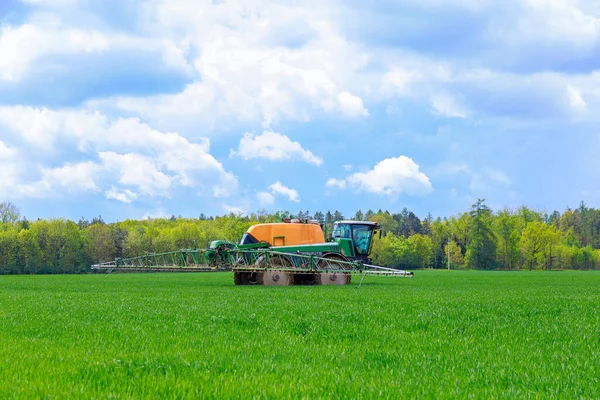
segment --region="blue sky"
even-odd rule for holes
[[[357,209],[400,211],[406,206],[418,215],[450,216],[468,209],[477,198],[484,197],[493,209],[526,205],[547,212],[577,206],[581,200],[597,208],[600,200],[600,7],[597,2],[572,0],[463,0],[307,1],[300,3],[256,0],[236,1],[171,0],[103,2],[88,0],[3,0],[0,4],[0,201],[12,201],[30,219],[41,217],[91,218],[100,214],[107,221],[173,215],[190,216],[284,210],[339,210],[351,217]]]

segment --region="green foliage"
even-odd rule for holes
[[[471,222],[469,232],[469,239],[467,244],[467,248],[465,260],[468,266],[475,269],[489,269],[493,268],[495,264],[496,246],[496,239],[492,227],[492,211],[485,204],[485,199],[478,199],[477,203],[473,205],[469,214],[471,218]]]
[[[597,399],[600,371],[600,342],[598,338],[598,321],[600,272],[514,272],[490,273],[475,271],[421,271],[412,279],[367,277],[359,291],[351,286],[285,287],[234,287],[231,273],[195,274],[132,274],[14,277],[0,279],[0,377],[0,398],[38,399],[191,398],[324,398],[461,398],[492,399],[550,398]]]
[[[559,241],[559,233],[555,226],[549,226],[539,221],[535,221],[527,224],[522,236],[521,243],[525,263],[530,270],[538,268],[551,269],[553,264],[553,249],[556,253],[556,246]]]
[[[379,212],[370,217],[368,221],[376,222],[382,227],[383,235],[394,234],[397,232],[398,227],[398,223],[389,213]]]
[[[450,264],[450,269],[464,269],[466,265],[465,258],[459,245],[454,241],[450,241],[450,245],[446,244],[444,247],[444,253],[447,258],[449,254]]]
[[[411,258],[412,264],[420,268],[428,268],[432,265],[433,247],[433,242],[429,236],[418,234],[416,234],[411,236],[407,239],[407,243],[411,253]]]
[[[600,211],[581,203],[575,210],[567,209],[562,215],[556,211],[548,214],[522,207],[515,210],[504,209],[494,214],[485,204],[484,200],[479,200],[469,211],[446,219],[434,219],[429,213],[422,221],[406,208],[397,213],[380,210],[356,211],[355,217],[378,222],[383,228],[383,238],[374,242],[372,258],[376,264],[404,269],[427,268],[447,269],[447,248],[449,239],[452,268],[497,269],[509,270],[524,269],[595,269],[599,267],[600,237]],[[232,214],[214,217],[201,214],[199,218],[186,218],[176,217],[139,220],[127,220],[116,223],[106,223],[100,215],[89,221],[82,218],[76,223],[61,219],[29,221],[21,218],[15,205],[5,202],[0,209],[5,211],[5,222],[0,222],[0,274],[67,273],[90,272],[89,266],[94,263],[110,261],[120,257],[130,257],[151,253],[172,251],[184,248],[207,248],[212,240],[239,241],[247,228],[256,223],[277,222],[296,215],[285,210],[270,214],[263,210],[244,216]],[[326,233],[330,233],[333,221],[345,218],[338,210],[325,212],[317,211],[312,215],[324,225]],[[298,212],[304,217],[310,217],[310,210]]]
[[[432,266],[433,244],[430,237],[417,234],[406,239],[402,236],[396,236],[390,233],[379,239],[375,239],[373,247],[373,259],[376,264],[396,268],[405,269],[426,268]]]
[[[17,206],[9,202],[0,202],[0,223],[4,224],[8,223],[9,224],[13,224],[17,222],[20,217],[20,211]]]
[[[518,229],[522,224],[518,216],[514,214],[508,209],[500,211],[494,221],[494,227],[498,241],[497,246],[497,264],[505,269],[511,270],[515,268],[518,264],[520,256],[520,236]]]

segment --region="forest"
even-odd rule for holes
[[[223,239],[237,242],[250,225],[267,222],[281,222],[283,218],[315,219],[323,224],[326,232],[330,232],[334,221],[345,219],[376,221],[382,226],[382,235],[374,240],[372,255],[374,264],[403,269],[447,268],[456,269],[504,270],[582,270],[597,269],[600,265],[600,209],[588,208],[583,201],[576,209],[567,208],[562,214],[557,211],[548,214],[524,206],[514,209],[491,210],[484,199],[479,199],[466,212],[447,218],[433,217],[430,213],[421,219],[406,208],[397,213],[384,210],[359,210],[353,215],[343,215],[338,211],[317,212],[301,211],[295,214],[288,211],[271,213],[261,211],[247,215],[231,214],[213,217],[200,214],[197,218],[171,217],[106,223],[101,216],[88,220],[81,218],[78,222],[58,218],[30,221],[22,216],[17,206],[9,202],[0,202],[0,274],[34,274],[89,273],[91,264],[155,252],[207,247],[212,240]]]

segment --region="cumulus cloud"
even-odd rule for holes
[[[274,195],[281,195],[285,197],[290,201],[295,202],[300,202],[300,198],[298,192],[294,189],[292,189],[284,185],[278,181],[268,187]]]
[[[21,186],[19,181],[19,177],[21,173],[22,164],[22,160],[19,156],[18,150],[5,144],[5,143],[0,140],[0,169],[1,173],[0,184],[0,193],[5,194],[5,197],[13,196],[17,196],[21,190]]]
[[[54,168],[42,168],[42,181],[44,185],[48,187],[49,191],[60,187],[64,188],[69,192],[90,191],[94,191],[98,190],[96,182],[98,178],[98,174],[101,173],[102,166],[90,161],[75,163],[65,163],[62,167]]]
[[[227,204],[223,204],[222,208],[228,213],[231,213],[237,215],[243,215],[245,212],[244,208],[240,206],[231,205]]]
[[[326,185],[328,187],[332,187],[332,188],[336,187],[342,189],[344,189],[346,186],[346,180],[342,179],[341,180],[339,179],[331,178],[327,180]]]
[[[274,204],[275,199],[273,194],[263,191],[258,193],[257,193],[256,197],[259,202],[262,206],[268,206]]]
[[[96,184],[97,175],[101,172],[102,167],[94,162],[66,163],[60,167],[51,168],[38,165],[39,175],[37,179],[26,181],[22,179],[23,174],[26,169],[23,163],[13,160],[7,163],[0,160],[0,168],[3,172],[2,180],[0,180],[0,192],[4,193],[7,198],[41,198],[50,196],[57,193],[66,194],[76,194],[88,191],[95,192],[99,190]]]
[[[125,203],[130,203],[136,200],[138,196],[136,193],[128,189],[121,190],[113,186],[109,190],[105,191],[105,197],[108,199],[113,199]]]
[[[467,177],[468,187],[473,194],[482,195],[488,194],[493,191],[501,189],[504,190],[511,187],[512,182],[505,172],[499,169],[488,166],[477,168],[473,168],[465,163],[444,162],[430,169],[431,176],[438,180],[447,180],[449,176],[462,174],[463,176]]]
[[[109,171],[115,171],[119,177],[118,182],[124,185],[136,187],[142,194],[153,196],[157,195],[168,196],[169,190],[171,186],[171,178],[161,170],[151,158],[134,153],[120,154],[113,152],[100,152],[99,156],[103,163]]]
[[[13,157],[18,153],[15,149],[8,146],[0,140],[0,160],[8,159]]]
[[[214,185],[213,189],[225,197],[236,191],[238,186],[237,178],[210,154],[210,141],[204,138],[191,142],[177,133],[158,131],[134,118],[121,118],[113,119],[97,112],[75,111],[58,111],[41,108],[15,106],[0,108],[0,123],[7,128],[8,139],[15,143],[38,149],[51,158],[63,158],[67,160],[61,168],[50,168],[30,162],[26,171],[21,173],[19,178],[28,190],[21,190],[21,197],[48,195],[52,192],[56,193],[59,187],[80,191],[97,191],[109,184],[110,189],[104,189],[107,197],[121,200],[134,201],[141,195],[168,197],[175,186],[200,187],[206,183]],[[75,163],[68,161],[73,156],[77,158],[85,157],[97,160]],[[31,179],[31,175],[39,175],[39,179]],[[7,152],[2,145],[0,152]]]
[[[573,0],[532,0],[504,3],[465,0],[457,2],[430,0],[424,2],[402,1],[389,8],[390,17],[415,7],[442,9],[454,12],[459,20],[473,18],[478,25],[463,34],[480,39],[465,44],[473,47],[478,59],[468,60],[434,56],[413,46],[366,46],[347,32],[344,19],[356,12],[364,19],[379,17],[378,11],[327,1],[312,1],[301,6],[277,3],[266,3],[260,0],[223,2],[176,0],[137,3],[136,25],[144,29],[137,35],[74,27],[46,9],[46,18],[36,17],[19,26],[5,25],[0,36],[0,79],[19,80],[22,73],[42,65],[35,62],[47,56],[105,53],[115,47],[130,52],[142,48],[160,51],[163,62],[185,72],[189,84],[181,90],[155,90],[155,94],[144,97],[114,94],[109,98],[88,101],[91,106],[113,107],[135,113],[161,126],[202,121],[213,128],[238,121],[262,121],[267,128],[280,120],[309,120],[324,114],[346,117],[365,117],[369,115],[365,102],[397,96],[428,100],[434,113],[462,119],[477,114],[519,114],[509,104],[527,103],[525,108],[539,108],[529,102],[547,106],[534,117],[555,115],[560,94],[553,77],[547,74],[541,79],[538,71],[551,71],[574,60],[596,59],[593,50],[600,40],[600,13],[597,7]],[[54,4],[79,10],[72,15],[80,15],[94,6],[79,6],[77,1],[26,0],[34,7]],[[553,51],[531,58],[532,46],[545,45]],[[481,51],[475,46],[489,46],[490,41],[498,51]],[[488,70],[485,83],[479,69]],[[529,94],[521,99],[523,84]],[[596,106],[595,102],[586,102],[590,110]],[[489,96],[500,88],[500,96]],[[519,117],[530,115],[524,111]]]
[[[387,195],[398,195],[402,194],[415,195],[423,195],[432,191],[433,187],[427,175],[420,171],[419,166],[410,158],[405,156],[401,156],[396,158],[388,158],[383,160],[378,163],[370,170],[366,172],[358,172],[350,175],[343,180],[331,179],[327,181],[326,186],[331,187],[345,188],[347,186],[352,187],[359,191],[365,191],[378,194]]]
[[[573,110],[578,111],[583,111],[587,110],[587,105],[585,101],[582,97],[581,92],[577,89],[569,85],[567,88],[567,92],[569,103]]]
[[[502,40],[509,40],[513,43],[521,44],[526,43],[561,45],[589,47],[596,45],[600,38],[600,20],[597,16],[587,13],[577,0],[524,0],[519,10],[518,17],[512,20],[507,19],[505,25],[494,29],[491,33],[497,35]]]
[[[100,32],[88,31],[76,29],[62,29],[55,26],[41,26],[28,23],[15,28],[5,25],[0,32],[0,73],[0,80],[11,81],[19,81],[22,77],[32,66],[34,62],[49,54],[58,55],[100,52],[105,51],[109,48],[109,39]]]
[[[468,115],[468,111],[466,107],[461,104],[452,96],[446,93],[439,93],[434,95],[431,99],[431,103],[435,113],[443,116],[450,117],[466,118]]]
[[[283,119],[307,120],[322,114],[334,114],[352,118],[368,116],[368,112],[353,80],[353,75],[367,64],[369,57],[368,52],[346,40],[332,18],[337,11],[335,5],[328,2],[317,2],[305,7],[291,5],[240,0],[216,3],[206,1],[190,2],[186,0],[162,0],[143,4],[148,30],[156,32],[170,43],[169,52],[176,54],[198,54],[188,62],[193,76],[202,77],[188,84],[184,90],[174,94],[163,94],[145,98],[117,97],[113,102],[121,109],[138,113],[148,118],[155,119],[189,116],[237,118],[242,121],[262,121],[266,127]]]
[[[301,145],[297,141],[293,141],[286,136],[272,131],[268,131],[260,135],[256,135],[246,132],[240,141],[237,151],[231,151],[231,156],[238,156],[245,160],[256,158],[262,158],[270,160],[288,160],[296,158],[318,166],[322,164],[323,160],[319,157],[315,156],[311,151],[303,149]]]
[[[244,132],[263,127],[263,134],[246,134],[237,144],[219,135],[220,148],[233,148],[231,155],[243,159],[298,160],[317,166],[324,164],[317,149],[362,150],[360,140],[348,140],[340,146],[336,134],[320,135],[318,148],[312,136],[296,136],[297,142],[275,131],[278,123],[286,127],[315,120],[348,131],[348,138],[375,122],[388,131],[391,119],[412,118],[418,123],[424,110],[449,118],[472,118],[486,128],[498,130],[497,122],[564,120],[596,119],[600,117],[600,76],[597,57],[600,9],[595,3],[572,0],[526,0],[511,2],[464,0],[398,0],[375,8],[365,3],[309,0],[300,4],[259,0],[199,1],[179,0],[133,1],[113,20],[104,3],[73,0],[25,0],[23,23],[4,22],[0,29],[0,104],[22,104],[10,93],[27,93],[37,106],[0,106],[0,191],[20,198],[79,192],[101,193],[107,198],[128,204],[148,197],[164,197],[184,186],[224,206],[239,190],[236,176],[211,154],[210,131]],[[387,158],[367,171],[348,167],[341,179],[331,178],[324,184],[331,189],[352,189],[388,195],[422,194],[432,189],[430,180],[410,158]],[[135,72],[160,64],[175,67],[182,80],[163,83],[164,76],[132,82],[133,91],[122,88],[135,79],[125,79],[126,61],[114,55],[127,54],[141,64]],[[249,198],[268,205],[281,198],[299,202],[298,192],[277,182],[261,192],[251,188]],[[486,183],[501,187],[512,185],[506,173],[483,169],[469,172],[471,191],[485,190]],[[55,81],[54,76],[84,70],[95,79],[63,79],[55,93],[37,80]],[[47,104],[63,96],[68,98],[57,111]],[[358,119],[360,124],[336,125],[337,119]],[[368,24],[358,25],[347,17],[356,14]],[[77,98],[69,97],[83,86],[91,87]],[[52,94],[48,97],[38,96],[43,88]]]

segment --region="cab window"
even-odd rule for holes
[[[352,238],[351,232],[351,228],[349,224],[334,224],[332,236],[334,238]]]
[[[352,238],[355,246],[356,253],[360,255],[368,255],[369,250],[369,246],[372,234],[372,227],[365,225],[354,225],[352,231],[353,234]]]

